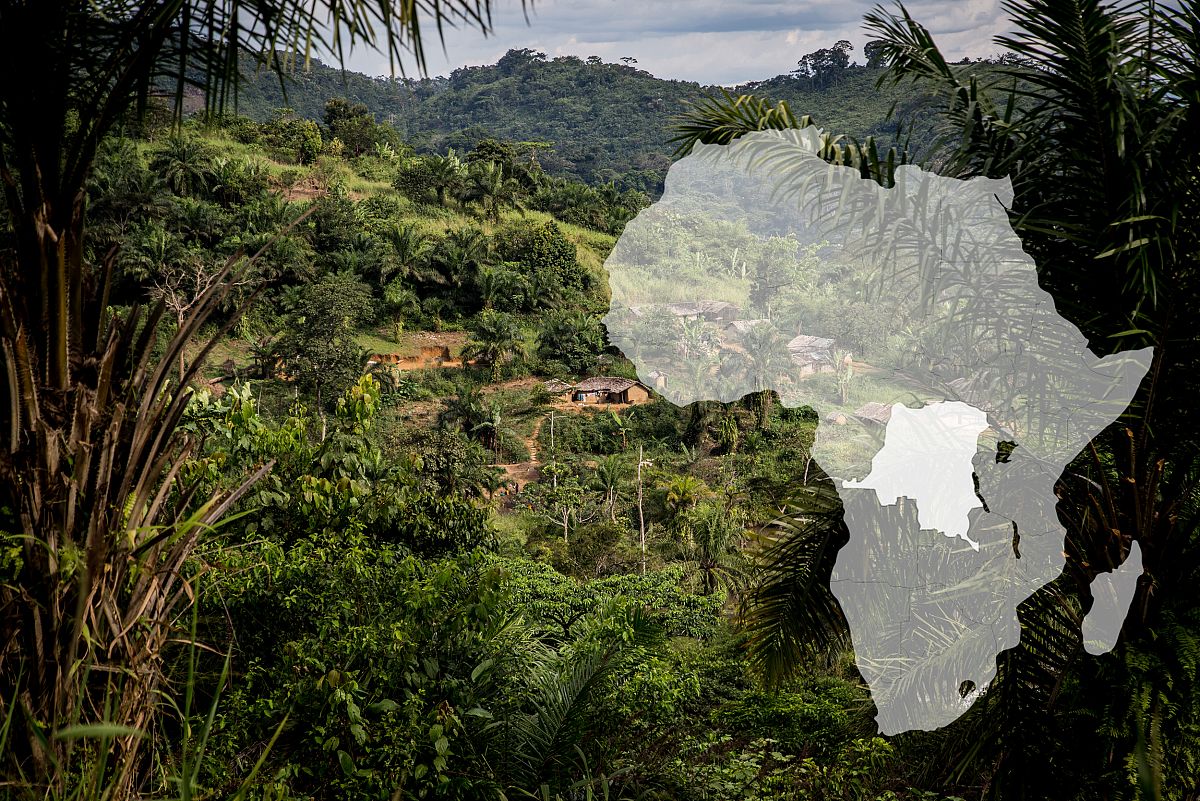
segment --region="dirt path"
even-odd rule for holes
[[[523,440],[529,455],[530,462],[538,463],[538,442],[542,428],[547,419],[547,416],[542,416],[535,425],[531,434]]]
[[[494,465],[504,471],[507,481],[516,493],[521,492],[529,483],[537,481],[540,477],[539,465],[533,462],[523,462],[521,463]]]
[[[621,414],[638,404],[618,404],[588,405],[567,401],[556,401],[551,404],[551,411],[539,418],[529,435],[521,439],[528,452],[530,464],[540,464],[539,456],[540,450],[538,443],[542,432],[552,415],[560,415],[597,414],[606,413],[611,410]]]

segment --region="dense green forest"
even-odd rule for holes
[[[90,189],[89,252],[117,252],[114,306],[160,297],[169,309],[186,309],[233,252],[262,250],[240,286],[263,285],[258,301],[217,344],[180,424],[202,443],[184,467],[205,495],[270,461],[275,467],[235,505],[208,557],[218,561],[198,584],[197,639],[223,642],[232,624],[229,686],[219,696],[221,658],[198,657],[196,699],[217,713],[201,766],[207,786],[234,788],[263,753],[256,793],[336,798],[388,792],[462,795],[547,787],[566,798],[588,783],[618,782],[622,793],[704,798],[785,797],[808,785],[923,798],[894,746],[872,735],[870,704],[844,644],[770,696],[757,685],[730,615],[750,573],[749,529],[772,521],[796,477],[811,468],[808,450],[816,420],[806,411],[744,405],[574,404],[544,382],[633,375],[630,363],[608,346],[598,317],[608,306],[602,263],[622,222],[647,200],[639,192],[612,196],[528,169],[513,147],[488,139],[458,159],[392,151],[392,130],[358,120],[380,146],[357,158],[321,152],[304,165],[305,120],[276,117],[261,125],[240,117],[142,131],[104,144]],[[418,358],[430,347],[447,351],[444,365]]]
[[[296,63],[282,80],[272,71],[253,72],[238,98],[238,112],[264,122],[276,108],[291,107],[298,116],[320,121],[328,98],[341,97],[366,106],[378,122],[387,122],[419,152],[466,151],[485,137],[538,144],[540,164],[551,174],[575,177],[593,184],[610,182],[656,194],[674,152],[672,121],[690,101],[721,94],[721,88],[656,77],[630,63],[603,63],[599,58],[555,57],[529,50],[512,50],[494,65],[460,68],[447,77],[416,79],[373,78],[313,61],[307,70]],[[735,93],[750,92],[789,103],[830,130],[861,139],[872,135],[886,145],[912,127],[912,141],[917,148],[929,144],[933,99],[917,85],[875,86],[883,68],[851,62],[825,66],[819,78],[798,72],[728,90]]]
[[[402,85],[319,66],[290,78],[286,103],[269,71],[233,86],[228,52],[268,52],[371,4],[263,4],[293,13],[240,29],[217,8],[186,23],[212,34],[180,48],[175,15],[120,15],[103,2],[64,3],[61,18],[16,15],[0,0],[0,53],[38,46],[68,66],[0,86],[0,351],[0,643],[0,799],[678,799],[682,801],[979,801],[1200,799],[1200,614],[1192,591],[1200,574],[1200,430],[1189,414],[1199,355],[1189,321],[1197,299],[1196,152],[1184,146],[1197,116],[1196,10],[1045,0],[1012,8],[1018,57],[980,67],[948,64],[916,20],[874,12],[869,66],[853,66],[841,44],[801,57],[797,71],[726,95],[617,64],[512,51],[498,64]],[[1160,361],[1129,413],[1083,452],[1058,482],[1060,516],[1068,526],[1063,575],[1021,604],[1022,642],[999,656],[997,677],[949,727],[883,737],[828,577],[847,533],[833,486],[811,457],[817,416],[761,390],[732,403],[670,404],[607,339],[608,257],[630,219],[651,203],[676,146],[728,142],[747,131],[799,127],[804,113],[847,139],[827,138],[819,155],[890,188],[905,157],[887,112],[894,104],[946,174],[1013,177],[1015,226],[1060,308],[1100,351],[1153,344]],[[1146,565],[1118,647],[1101,657],[1084,653],[1080,631],[1093,579],[1138,540]],[[821,307],[820,330],[867,358],[904,343],[889,321],[853,302]],[[746,233],[702,217],[651,244],[660,258],[685,260],[702,281],[709,257]],[[831,277],[821,247],[746,239],[744,258],[781,261],[814,296]],[[238,88],[240,113],[173,115],[163,73],[197,80],[188,97]],[[872,398],[873,377],[842,366],[812,379],[843,414]],[[683,315],[650,322],[704,351],[694,321]],[[413,46],[411,21],[375,19],[392,44]]]

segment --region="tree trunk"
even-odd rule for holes
[[[646,571],[647,554],[646,543],[646,535],[643,504],[643,493],[642,470],[644,460],[643,457],[643,447],[639,444],[639,457],[637,469],[638,493],[639,533],[640,538],[641,562],[641,574],[644,575]]]
[[[185,353],[181,348],[178,358],[178,370],[179,386],[182,391],[185,379]],[[181,313],[177,315],[176,322],[177,331],[183,327],[185,315]]]

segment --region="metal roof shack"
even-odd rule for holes
[[[770,324],[770,320],[763,318],[761,319],[739,320],[735,320],[729,323],[726,327],[726,331],[732,331],[738,334],[743,335],[747,334],[764,324]]]
[[[892,405],[875,402],[868,402],[854,412],[855,416],[864,421],[886,426],[890,419],[892,412]]]
[[[798,335],[788,342],[787,347],[789,351],[797,352],[812,351],[826,351],[832,349],[835,343],[833,339],[826,338],[808,335]]]

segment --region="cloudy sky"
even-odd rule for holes
[[[862,16],[876,4],[871,0],[742,0],[736,3],[723,0],[535,0],[527,25],[520,0],[493,0],[494,34],[486,39],[477,31],[459,30],[447,33],[445,55],[435,41],[428,43],[430,75],[447,74],[458,66],[493,63],[509,49],[528,47],[550,55],[601,56],[606,62],[629,56],[637,59],[637,66],[658,76],[725,85],[770,77],[793,69],[800,56],[841,39],[851,40],[859,59],[863,42]],[[952,57],[989,55],[997,51],[991,37],[1006,30],[999,0],[909,0],[906,5],[916,18],[933,32],[944,52]],[[374,53],[359,52],[350,59],[349,68],[373,75],[390,74],[386,58]]]

